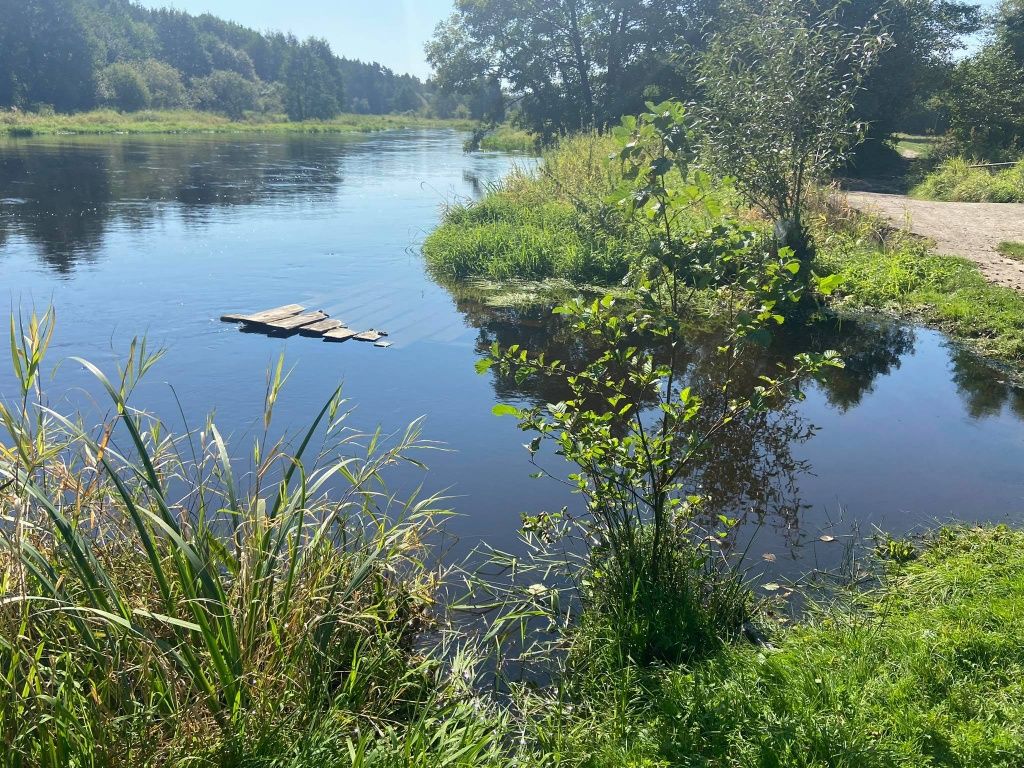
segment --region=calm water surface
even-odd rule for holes
[[[493,310],[435,284],[425,272],[417,246],[438,221],[444,201],[475,196],[517,161],[499,154],[463,154],[460,133],[423,131],[357,137],[157,138],[12,141],[0,144],[0,298],[15,308],[56,306],[59,323],[52,359],[80,354],[109,369],[140,333],[168,351],[134,402],[178,425],[178,399],[192,427],[210,411],[241,457],[250,436],[260,430],[267,367],[283,352],[295,369],[275,413],[277,427],[295,433],[341,382],[354,412],[353,425],[394,431],[425,415],[425,434],[451,450],[427,456],[431,471],[425,476],[404,469],[396,484],[451,492],[459,514],[449,527],[464,543],[484,538],[498,546],[513,546],[520,514],[575,503],[556,482],[535,480],[514,421],[490,415],[496,401],[554,399],[556,392],[533,392],[473,371],[481,349],[495,339],[582,353],[544,310]],[[715,469],[696,480],[725,507],[746,515],[753,558],[771,551],[778,559],[764,568],[789,576],[840,561],[843,535],[877,526],[898,534],[945,519],[1024,522],[1024,395],[929,331],[881,323],[851,321],[794,345],[839,348],[849,360],[848,370],[809,390],[805,402],[743,427],[722,447]],[[241,333],[216,319],[226,311],[253,310],[293,302],[324,310],[354,327],[387,329],[395,346],[387,350],[353,342],[334,346],[300,336],[281,340]],[[54,404],[89,410],[96,388],[74,365],[64,364],[49,387]],[[710,340],[693,343],[694,375],[715,378]],[[0,394],[13,393],[12,376],[0,369]],[[748,363],[752,373],[771,361],[768,356]],[[831,545],[817,540],[824,532],[841,539]]]

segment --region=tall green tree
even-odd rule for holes
[[[326,41],[314,38],[310,38],[292,51],[285,69],[285,108],[290,120],[329,119],[341,112],[343,101],[343,87],[341,70]]]
[[[97,59],[99,52],[97,42],[86,27],[76,4],[59,0],[0,0],[0,106],[30,107],[39,104],[49,104],[59,111],[71,111],[91,107],[95,100]]]
[[[639,107],[644,87],[663,84],[674,95],[683,95],[685,84],[672,56],[687,42],[695,44],[718,2],[647,0],[457,0],[455,13],[438,27],[427,49],[428,59],[437,71],[437,79],[444,88],[465,93],[475,93],[483,82],[507,82],[529,128],[547,134],[604,126],[616,120],[624,112]]]
[[[847,32],[829,12],[810,18],[790,0],[729,0],[723,21],[696,62],[704,86],[697,119],[709,155],[723,176],[734,177],[738,189],[774,222],[778,243],[792,249],[801,264],[801,276],[809,280],[813,247],[802,215],[807,188],[843,163],[863,135],[864,126],[857,121],[854,111],[857,94],[888,43],[878,26]]]
[[[1017,158],[1024,149],[1024,2],[1020,0],[1004,0],[994,17],[989,41],[976,53],[956,66],[947,99],[950,112],[951,132],[960,152],[982,159]]]

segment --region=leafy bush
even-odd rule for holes
[[[151,101],[151,96],[148,86],[137,68],[125,63],[114,63],[100,73],[98,86],[100,101],[122,111],[136,111],[148,108]]]
[[[257,85],[236,72],[222,70],[218,70],[205,77],[194,79],[192,83],[192,99],[198,109],[221,113],[234,120],[240,119],[248,112],[256,110],[259,105],[259,91]]]

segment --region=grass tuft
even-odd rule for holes
[[[911,191],[912,196],[924,199],[944,201],[1014,203],[1024,202],[1024,159],[1012,166],[1000,169],[978,168],[963,158],[953,158],[943,163]]]
[[[1024,261],[1024,243],[1005,241],[1000,243],[997,247],[999,253],[1009,258]]]

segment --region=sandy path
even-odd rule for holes
[[[1024,291],[1024,263],[1003,256],[996,251],[997,244],[1004,241],[1024,242],[1024,204],[970,203],[940,202],[917,200],[900,195],[868,192],[848,192],[847,197],[851,206],[883,217],[896,226],[934,241],[938,253],[966,257],[976,262],[989,280]]]

